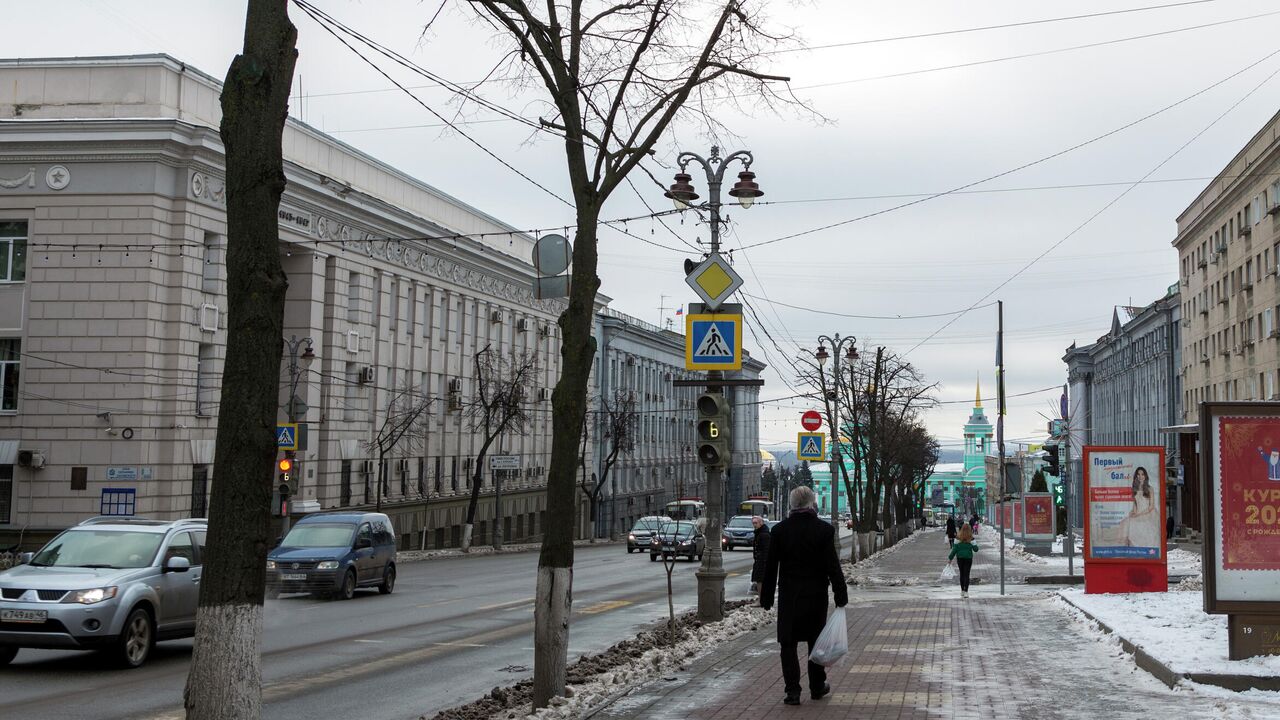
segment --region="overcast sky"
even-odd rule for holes
[[[990,296],[1004,301],[1008,395],[1060,386],[1065,380],[1064,350],[1073,342],[1090,343],[1108,329],[1114,305],[1147,305],[1176,282],[1175,217],[1278,108],[1280,59],[1274,40],[1280,30],[1280,7],[1272,0],[1210,0],[1149,11],[780,54],[772,67],[832,123],[725,112],[719,117],[740,136],[729,149],[752,149],[764,202],[748,211],[734,210],[726,247],[735,248],[850,219],[1007,171],[1127,125],[1238,73],[1235,77],[1159,115],[1083,148],[955,194],[852,223],[733,254],[747,292],[779,303],[855,315],[924,315],[963,311],[1057,243],[1058,247]],[[573,224],[569,210],[452,133],[295,8],[290,9],[299,30],[298,70],[305,103],[295,101],[292,114],[518,228],[552,228]],[[844,319],[750,299],[766,324],[745,340],[748,351],[770,363],[763,398],[790,397],[794,380],[781,354],[815,348],[818,334],[856,335],[863,350],[882,344],[904,354],[938,387],[943,404],[926,418],[945,448],[959,443],[979,375],[989,396],[994,376],[995,307],[982,307],[962,316],[893,320]],[[114,2],[8,3],[5,56],[32,57],[166,52],[220,79],[242,42],[244,2]],[[777,25],[794,28],[810,47],[1171,4],[1170,0],[850,2],[773,2],[766,4]],[[477,80],[491,65],[499,50],[489,31],[452,3],[426,38],[420,32],[438,2],[311,0],[342,21],[453,81]],[[683,283],[682,255],[606,231],[601,240],[602,289],[617,309],[654,323],[674,316],[674,306],[696,300]],[[508,120],[466,124],[467,133],[558,194],[567,194],[562,145]],[[1039,442],[1059,394],[1054,390],[1010,399],[1006,436]],[[792,443],[805,402],[789,401],[762,406],[762,444]],[[487,97],[532,118],[541,96],[492,85]],[[623,187],[602,214],[619,218],[648,212],[634,192]],[[674,137],[680,148],[706,153],[710,140],[683,126]],[[629,224],[630,232],[677,245],[666,229],[649,220]],[[706,235],[705,226],[669,217],[670,228],[688,241]],[[638,176],[635,184],[654,208],[670,207],[658,187]],[[446,92],[431,88],[414,91],[430,106],[448,110]],[[498,115],[468,111],[468,121],[494,120]],[[424,85],[422,78],[396,73],[407,85]]]

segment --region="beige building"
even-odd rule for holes
[[[1181,289],[1183,401],[1183,423],[1198,423],[1198,404],[1203,401],[1280,399],[1277,374],[1280,369],[1280,280],[1276,277],[1280,258],[1280,114],[1275,116],[1257,133],[1177,219],[1178,232],[1174,244],[1178,251]]]
[[[167,518],[204,514],[212,479],[219,382],[226,341],[224,156],[219,135],[219,82],[166,55],[113,58],[0,61],[0,499],[0,545],[21,533],[38,537],[104,511]],[[560,374],[558,302],[532,298],[531,237],[292,118],[283,134],[288,184],[279,215],[280,251],[289,280],[284,337],[311,338],[315,360],[297,377],[298,421],[308,429],[308,447],[299,454],[298,497],[314,508],[373,504],[377,498],[374,438],[391,395],[405,388],[429,405],[426,438],[391,450],[383,494],[405,546],[457,544],[477,441],[461,408],[475,387],[472,357],[483,348],[536,357],[539,373],[529,396],[535,420],[526,432],[501,439],[499,451],[521,457],[521,469],[502,483],[507,540],[539,535],[546,521],[544,486],[550,446],[550,389]],[[476,541],[486,541],[494,518],[491,479],[486,471]],[[281,422],[291,385],[287,356],[281,370]],[[575,526],[586,530],[585,503]]]

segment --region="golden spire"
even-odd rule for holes
[[[980,374],[976,380],[975,403],[975,408],[981,408],[982,406],[980,384]]]

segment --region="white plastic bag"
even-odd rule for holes
[[[845,608],[837,607],[831,615],[813,647],[809,655],[809,660],[825,667],[831,667],[848,653],[848,641]]]
[[[940,579],[943,581],[948,581],[953,580],[956,576],[956,572],[955,568],[952,564],[948,563],[943,568]]]

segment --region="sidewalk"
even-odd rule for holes
[[[933,531],[915,534],[890,553],[858,572],[868,581],[850,588],[849,625],[850,654],[828,673],[833,695],[815,702],[803,693],[801,707],[786,707],[773,627],[765,627],[729,642],[678,670],[668,671],[590,716],[599,720],[711,720],[781,718],[800,720],[954,718],[959,720],[1190,717],[1280,717],[1280,699],[1269,693],[1236,694],[1192,685],[1171,690],[1136,666],[1113,639],[1066,612],[1053,595],[1016,584],[1004,598],[990,582],[971,589],[971,599],[962,601],[955,586],[938,582],[937,573],[945,559],[945,539]]]

